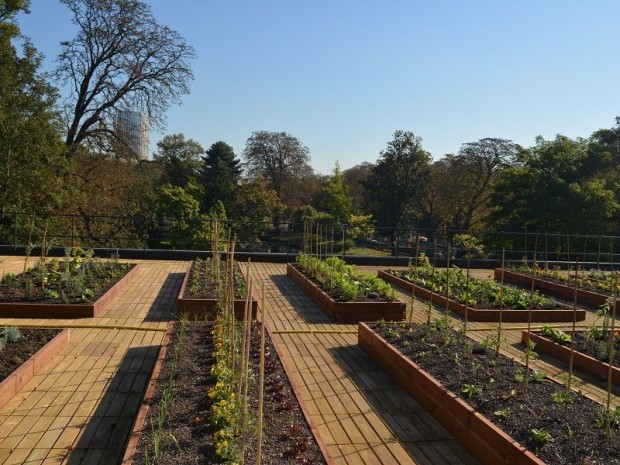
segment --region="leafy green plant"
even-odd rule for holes
[[[323,286],[339,300],[344,301],[373,299],[371,300],[381,299],[392,301],[396,300],[396,294],[389,284],[375,276],[358,271],[354,266],[348,265],[338,257],[330,257],[324,260],[301,252],[297,257],[297,265],[305,274]]]
[[[553,440],[553,439],[549,432],[544,428],[532,428],[530,431],[534,440],[538,443],[543,444],[544,444]]]
[[[499,409],[493,412],[495,416],[501,417],[507,419],[510,415],[510,409],[506,408],[502,409]]]
[[[499,308],[501,304],[504,308],[529,309],[530,305],[535,309],[549,309],[554,308],[558,305],[554,300],[546,298],[536,292],[532,293],[519,289],[513,286],[505,286],[500,290],[500,284],[492,280],[485,280],[472,277],[467,278],[467,273],[456,267],[446,270],[441,270],[428,266],[410,266],[406,271],[391,270],[391,273],[413,283],[431,290],[436,293],[444,293],[449,282],[449,298],[473,308]]]
[[[478,395],[482,392],[483,388],[482,386],[473,384],[464,384],[462,387],[462,393],[463,393],[469,398],[471,398]]]
[[[562,345],[566,345],[571,343],[572,339],[570,335],[558,329],[551,327],[548,323],[541,328],[540,334],[544,336],[551,339],[555,342]]]
[[[603,406],[601,406],[599,417],[597,418],[595,423],[596,427],[600,429],[606,427],[608,421],[611,428],[616,428],[620,427],[620,406],[612,407],[608,409]]]

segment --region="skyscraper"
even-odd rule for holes
[[[148,115],[143,112],[128,110],[122,110],[117,113],[116,124],[117,134],[121,140],[133,153],[138,158],[144,160],[148,159],[149,149],[149,122]]]

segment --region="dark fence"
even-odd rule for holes
[[[370,235],[353,235],[360,230],[345,224],[306,224],[287,222],[259,223],[240,223],[225,221],[219,225],[220,242],[235,236],[237,252],[293,255],[302,250],[317,254],[350,257],[388,257],[406,259],[423,255],[434,261],[469,259],[515,262],[523,261],[565,266],[577,263],[584,267],[598,268],[604,264],[617,264],[620,260],[620,236],[573,234],[550,232],[461,231],[445,229],[426,229],[413,226],[402,227],[376,226]],[[74,247],[107,249],[208,251],[212,249],[212,223],[202,218],[157,218],[141,216],[98,216],[64,215],[42,216],[30,213],[6,213],[0,217],[0,244],[4,250],[11,246],[15,251],[30,247]]]

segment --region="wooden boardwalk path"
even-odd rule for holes
[[[71,326],[70,346],[44,370],[26,385],[12,401],[0,410],[0,465],[23,464],[50,464],[88,465],[117,463],[122,455],[122,449],[175,303],[187,263],[174,261],[141,261],[142,271],[130,285],[98,318],[74,320],[34,320],[0,319],[0,325]],[[265,282],[268,326],[313,424],[334,464],[421,464],[428,465],[477,464],[458,443],[383,372],[357,345],[356,325],[333,324],[285,275],[285,266],[280,264],[252,264],[252,275],[255,283]],[[24,259],[6,257],[0,266],[4,273],[21,271]],[[519,358],[518,330],[507,331],[507,352]],[[564,367],[543,357],[539,363],[541,370],[558,375]],[[603,384],[579,377],[584,382],[583,389],[601,398]],[[413,304],[413,320],[422,321],[425,307],[420,301]],[[476,337],[484,337],[484,330],[492,328],[492,324],[470,324]],[[410,295],[399,291],[399,298],[410,305]]]

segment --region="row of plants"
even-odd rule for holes
[[[361,272],[351,265],[347,265],[344,261],[336,257],[331,257],[324,259],[303,253],[297,255],[296,266],[307,276],[316,282],[337,301],[355,301],[382,300],[392,302],[396,300],[396,293],[389,284],[370,274]]]
[[[568,267],[568,269],[563,270],[558,267],[540,266],[536,264],[530,266],[524,262],[515,267],[515,270],[525,274],[531,275],[533,274],[537,277],[572,286],[576,284],[580,288],[610,295],[614,292],[614,287],[620,292],[620,287],[614,280],[613,274],[600,269],[585,269],[579,266]]]
[[[608,362],[611,353],[614,366],[620,366],[620,331],[611,328],[612,316],[610,309],[613,304],[612,298],[609,298],[606,304],[596,311],[596,319],[583,331],[566,332],[548,325],[544,325],[540,330],[539,334],[558,344],[567,346],[573,345],[574,349],[602,362]]]
[[[234,241],[226,245],[227,259],[223,262],[217,252],[208,260],[199,260],[187,277],[187,286],[210,291],[217,302],[214,321],[197,321],[189,323],[187,343],[182,350],[178,371],[173,373],[166,367],[166,376],[175,380],[165,383],[157,398],[166,403],[168,386],[172,386],[172,391],[181,391],[166,408],[170,415],[162,422],[157,412],[149,417],[154,429],[163,431],[156,436],[164,440],[143,440],[140,447],[150,451],[158,444],[166,446],[157,460],[142,461],[138,463],[196,463],[237,464],[247,462],[321,464],[325,462],[299,407],[285,373],[265,332],[265,325],[252,321],[252,305],[249,297],[252,293],[251,264],[247,268],[248,281],[239,287],[239,266],[234,260]],[[245,308],[241,319],[235,318],[235,305],[238,289],[245,295]],[[215,250],[219,250],[217,235],[215,235]],[[269,427],[263,429],[263,418]],[[219,226],[215,224],[213,229],[216,233]]]
[[[209,257],[205,259],[197,258],[193,261],[189,271],[187,284],[183,298],[217,298],[218,292],[218,287],[223,287],[222,276],[226,276],[226,262],[219,261]],[[246,284],[237,261],[233,267],[233,293],[235,298],[243,298],[246,294]]]
[[[62,259],[49,259],[43,255],[32,267],[27,267],[28,257],[25,261],[23,272],[17,275],[12,273],[5,274],[0,283],[0,302],[80,303],[85,302],[92,302],[107,290],[134,266],[118,262],[118,256],[106,261],[95,257],[92,250],[85,251],[79,248],[67,248]]]
[[[533,343],[527,343],[523,356],[530,369],[494,351],[502,340],[494,334],[477,343],[451,328],[446,317],[424,324],[394,323],[380,322],[369,326],[403,355],[427,372],[449,390],[458,396],[549,465],[570,463],[607,464],[620,462],[620,453],[615,446],[620,438],[620,408],[607,402],[602,405],[573,391],[569,377],[563,384],[548,380],[546,374],[536,368],[537,354]]]
[[[528,292],[513,286],[503,285],[493,280],[486,280],[473,277],[469,272],[454,266],[446,269],[440,269],[430,264],[427,258],[423,257],[415,263],[411,262],[406,270],[390,270],[391,274],[430,290],[435,293],[447,295],[451,299],[472,308],[485,309],[506,308],[523,309],[552,309],[557,307],[557,303],[553,299],[549,299],[537,292]]]

